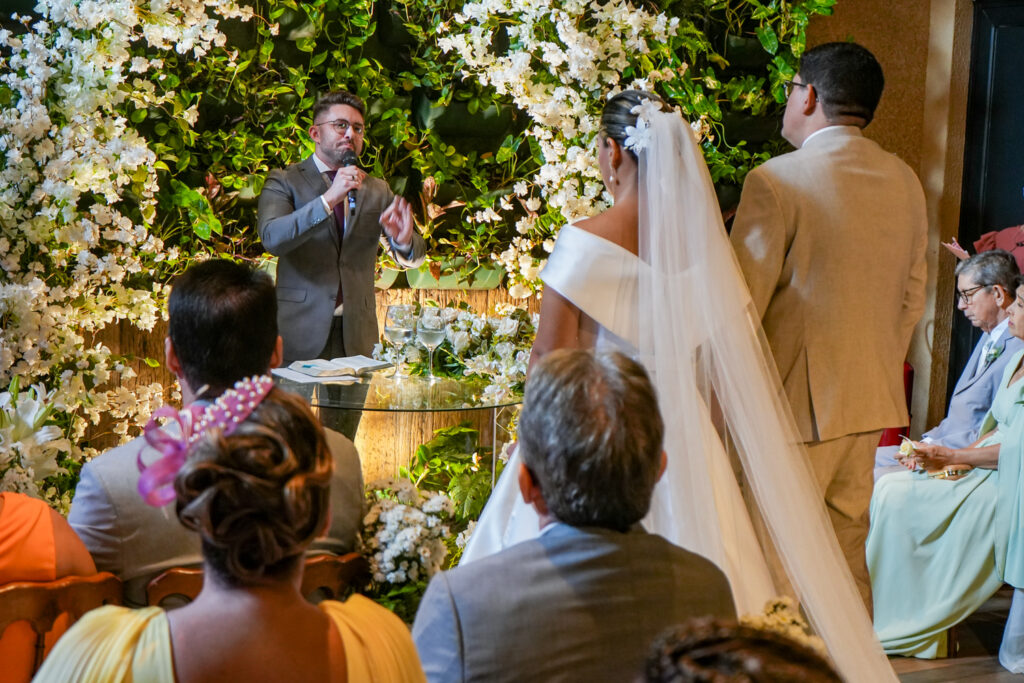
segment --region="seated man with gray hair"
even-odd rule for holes
[[[415,620],[413,636],[429,681],[632,680],[641,674],[645,654],[656,635],[670,626],[702,614],[735,619],[735,607],[726,577],[711,561],[641,530],[639,523],[648,511],[654,487],[667,465],[662,445],[663,424],[652,384],[643,368],[623,354],[564,349],[549,353],[530,372],[518,432],[522,463],[518,476],[522,498],[538,512],[542,535],[433,577]]]
[[[1008,310],[1015,297],[1014,281],[1019,272],[1015,259],[1008,251],[991,250],[979,253],[958,263],[955,272],[957,280],[957,306],[972,324],[983,332],[954,389],[946,416],[937,426],[923,434],[922,441],[954,448],[964,448],[978,440],[979,429],[997,391],[1007,362],[1024,343],[1008,331]],[[903,469],[896,459],[898,446],[879,447],[876,452],[875,478]]]

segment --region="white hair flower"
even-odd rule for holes
[[[637,115],[636,125],[625,127],[626,138],[623,142],[625,146],[637,154],[648,147],[650,142],[650,123],[655,115],[661,111],[661,101],[649,98],[645,98],[631,109],[630,112]]]
[[[626,135],[624,142],[625,147],[638,154],[643,150],[647,148],[650,138],[650,131],[648,121],[638,116],[635,126],[629,126],[625,127],[624,131]]]

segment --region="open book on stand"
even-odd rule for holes
[[[336,358],[330,360],[318,359],[294,361],[287,368],[297,372],[315,377],[358,376],[368,374],[376,370],[391,367],[390,363],[373,359],[362,355]]]

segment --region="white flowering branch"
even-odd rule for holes
[[[24,385],[38,383],[65,425],[70,457],[78,460],[92,452],[80,444],[88,426],[106,416],[114,419],[114,432],[125,435],[132,424],[142,425],[153,408],[165,400],[165,388],[157,384],[127,389],[101,389],[116,379],[129,379],[133,373],[105,346],[91,341],[97,332],[117,321],[126,320],[146,331],[154,328],[167,290],[150,275],[154,265],[170,256],[149,229],[155,217],[158,160],[146,141],[125,118],[128,110],[161,105],[174,95],[170,90],[159,96],[152,80],[162,61],[154,56],[171,50],[198,58],[226,40],[207,10],[212,7],[221,16],[251,16],[251,11],[219,0],[41,0],[35,8],[42,20],[21,19],[27,30],[19,35],[0,29],[0,231],[0,387],[19,377]]]
[[[625,0],[609,0],[602,4],[573,0],[483,0],[466,4],[449,25],[442,25],[439,46],[447,52],[456,52],[465,64],[462,73],[492,87],[500,95],[506,95],[534,121],[526,133],[539,147],[545,161],[529,183],[521,181],[513,188],[527,214],[516,221],[517,236],[504,252],[492,255],[508,272],[512,297],[527,297],[539,287],[538,274],[546,259],[537,253],[551,253],[555,234],[563,223],[598,213],[609,203],[600,174],[594,142],[599,129],[599,114],[607,96],[626,87],[648,88],[658,81],[674,79],[688,68],[675,60],[669,47],[680,30],[679,20],[661,13],[654,14]],[[477,221],[494,222],[502,217],[493,209],[477,214]],[[504,53],[495,48],[494,38],[503,30],[509,43]],[[539,212],[542,204],[536,193],[546,202],[546,218]],[[506,199],[503,210],[514,208]]]

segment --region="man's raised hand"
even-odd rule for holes
[[[406,248],[411,244],[414,225],[411,207],[408,201],[397,195],[390,206],[381,214],[379,223],[397,248]]]

